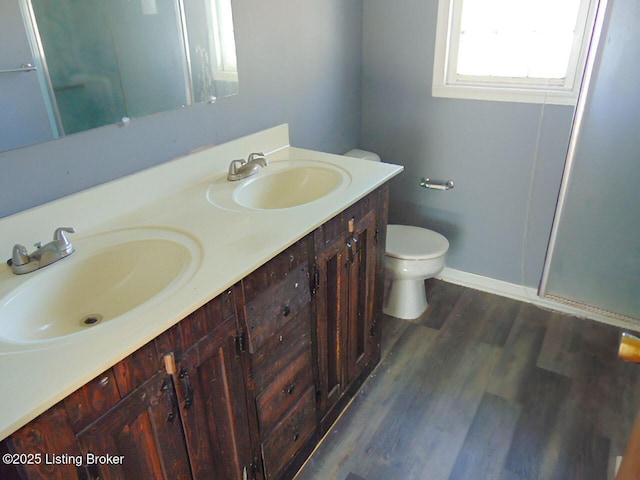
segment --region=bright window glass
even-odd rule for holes
[[[596,11],[597,0],[440,0],[434,71],[434,96],[489,99],[498,100],[571,104],[575,103]]]

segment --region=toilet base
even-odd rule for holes
[[[412,320],[421,316],[425,311],[428,305],[424,280],[393,280],[391,284],[388,296],[385,300],[383,310],[384,314],[402,319]]]

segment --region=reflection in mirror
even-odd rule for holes
[[[239,92],[232,17],[230,0],[21,0],[21,6],[40,84],[39,95],[44,95],[47,112],[53,133],[52,138],[119,122],[124,118],[139,117],[199,102],[212,101]],[[14,146],[0,144],[0,151]]]

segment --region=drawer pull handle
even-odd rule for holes
[[[291,310],[290,303],[287,302],[284,306],[283,310],[283,314],[286,318],[291,312]]]
[[[295,383],[293,383],[287,387],[285,391],[286,393],[290,395],[293,394],[293,393],[295,389]]]
[[[300,433],[298,432],[296,432],[293,437],[293,441],[295,442],[296,441],[300,438]]]

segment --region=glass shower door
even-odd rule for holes
[[[20,16],[20,7],[17,2],[0,2],[1,11],[0,18],[0,49],[0,107],[3,113],[0,117],[0,151],[7,150],[50,140],[57,137],[57,130],[54,117],[48,108],[44,90],[41,86],[41,70],[32,70],[24,65],[37,63],[30,46],[28,35],[24,25],[16,21]],[[10,44],[13,48],[3,48]]]
[[[640,25],[636,22],[640,15],[640,4],[634,0],[617,0],[609,4],[608,20],[602,37],[582,115],[579,107],[574,128],[573,151],[570,151],[560,203],[541,290],[542,295],[567,302],[584,305],[618,316],[640,321],[640,87]]]

